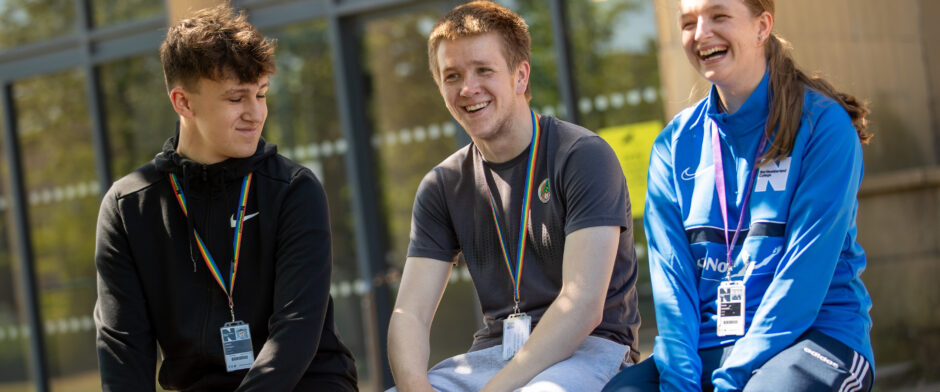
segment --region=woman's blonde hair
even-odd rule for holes
[[[765,51],[770,74],[769,86],[771,93],[771,105],[765,132],[768,138],[772,137],[776,128],[776,135],[769,149],[760,160],[760,164],[783,159],[791,153],[802,116],[805,88],[807,87],[833,99],[843,107],[849,115],[856,130],[861,143],[867,144],[872,136],[866,132],[868,121],[866,117],[869,113],[868,104],[849,94],[839,91],[830,83],[817,75],[809,76],[797,67],[791,53],[792,45],[773,31],[766,42]],[[774,0],[742,0],[755,17],[766,11],[773,16],[775,11]]]

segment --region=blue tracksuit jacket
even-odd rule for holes
[[[801,122],[791,155],[782,161],[765,165],[757,174],[738,243],[733,246],[732,280],[746,279],[746,332],[744,336],[716,336],[716,290],[728,273],[722,218],[715,185],[710,121],[718,122],[725,173],[730,239],[743,204],[745,184],[750,173],[769,110],[768,74],[764,78],[739,111],[732,114],[718,113],[715,87],[707,98],[677,115],[657,137],[651,154],[645,217],[651,275],[659,336],[655,338],[654,358],[661,377],[661,390],[677,391],[700,390],[701,363],[697,350],[734,343],[733,353],[711,377],[717,390],[741,390],[755,370],[808,329],[815,328],[853,348],[874,364],[869,335],[871,301],[860,277],[867,261],[856,239],[857,194],[863,174],[862,148],[848,114],[833,100],[807,88]]]

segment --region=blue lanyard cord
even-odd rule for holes
[[[725,188],[726,189],[720,138],[717,124],[713,121],[709,121],[711,125],[711,130],[713,154],[715,177],[715,184],[717,192],[722,216],[724,237],[726,245],[726,262],[728,266],[728,276],[730,277],[732,265],[732,255],[733,245],[736,243],[742,227],[745,214],[748,209],[749,199],[752,192],[751,186],[757,171],[757,165],[760,155],[767,143],[767,139],[766,135],[762,136],[754,160],[745,188],[745,196],[742,204],[738,221],[732,238],[729,239],[728,216],[728,211]]]

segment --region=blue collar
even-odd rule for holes
[[[763,131],[769,112],[770,99],[769,82],[769,67],[760,83],[746,100],[739,110],[732,114],[719,112],[718,107],[719,98],[716,86],[712,86],[706,103],[707,115],[718,124],[723,133],[734,135],[741,135],[748,134],[756,130]]]

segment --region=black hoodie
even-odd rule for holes
[[[324,190],[310,170],[276,154],[276,146],[260,141],[254,156],[204,166],[176,154],[176,137],[169,139],[155,159],[114,183],[103,199],[98,219],[95,261],[98,272],[98,298],[95,309],[99,366],[104,391],[153,391],[158,344],[163,357],[158,380],[164,388],[173,390],[356,391],[356,373],[352,355],[335,334],[332,299],[329,294],[331,270],[331,245],[327,202]],[[211,275],[193,239],[193,229],[201,236],[224,277],[229,275],[235,217],[243,177],[254,172],[245,214],[243,238],[233,297],[235,318],[249,324],[255,358],[252,369],[226,372],[219,327],[231,320],[227,297]],[[186,198],[189,218],[184,215],[171,188],[169,173],[176,174]]]

